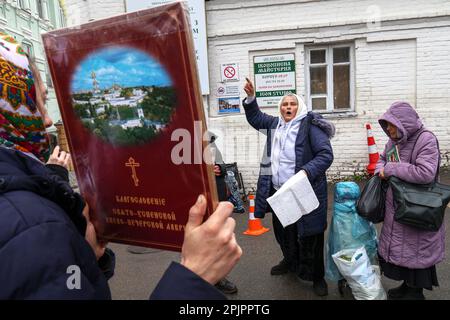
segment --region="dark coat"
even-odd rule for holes
[[[74,193],[68,184],[39,162],[19,152],[0,147],[0,299],[110,299],[111,295],[106,279],[98,265],[93,250],[83,237],[86,227],[86,222],[81,212],[84,205],[78,194]],[[71,265],[79,267],[81,289],[69,289],[67,283],[75,272],[68,270]]]
[[[72,191],[67,182],[39,162],[17,151],[10,150],[0,146],[0,299],[111,299],[111,294],[105,275],[99,267],[94,252],[84,238],[87,223],[81,213],[84,204],[79,195]],[[154,294],[155,298],[170,299],[207,299],[223,299],[224,297],[218,290],[181,265],[176,265],[169,268]],[[80,271],[81,288],[69,290],[67,284],[75,272],[67,270],[71,266],[78,266]],[[103,270],[111,275],[113,270]],[[170,285],[174,280],[177,285]]]
[[[212,133],[213,132],[208,132],[209,136],[209,147],[214,148],[215,152],[214,157],[215,161],[215,165],[219,166],[220,170],[220,175],[215,176],[217,191],[219,201],[228,201],[228,191],[225,179],[226,171],[226,166],[223,160],[222,154],[215,143],[217,136]]]
[[[204,300],[222,300],[226,298],[221,292],[191,271],[178,263],[172,262],[155,289],[149,299],[156,300]]]
[[[295,144],[296,163],[295,168],[295,173],[305,170],[320,204],[316,210],[307,215],[302,216],[297,223],[298,232],[300,237],[310,236],[324,232],[327,226],[327,182],[325,172],[331,165],[333,161],[333,153],[329,138],[334,134],[334,126],[315,113],[309,112],[307,116],[301,121]],[[264,156],[260,165],[260,172],[257,187],[257,192],[255,202],[255,217],[260,218],[264,218],[265,214],[270,208],[266,200],[270,195],[270,191],[272,186],[271,163],[271,154],[272,138],[280,118],[260,112],[256,99],[249,104],[243,103],[247,119],[250,125],[257,130],[263,130],[262,132],[267,135]]]

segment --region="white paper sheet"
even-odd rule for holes
[[[267,199],[268,202],[277,216],[283,227],[285,227],[296,222],[303,216],[313,211],[318,208],[319,202],[309,181],[304,171],[300,171],[283,184],[283,186],[273,195]]]

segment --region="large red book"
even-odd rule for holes
[[[155,8],[96,21],[73,28],[60,29],[43,35],[45,49],[81,193],[89,203],[93,221],[101,237],[108,241],[180,251],[189,209],[195,202],[199,194],[204,194],[208,201],[208,212],[212,212],[217,204],[217,191],[205,134],[206,124],[197,72],[195,55],[187,10],[180,2]]]

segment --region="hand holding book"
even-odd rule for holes
[[[70,153],[64,152],[66,151],[61,150],[59,146],[56,146],[47,162],[47,164],[52,164],[61,166],[67,169],[68,170],[69,169]]]
[[[97,237],[97,232],[95,228],[93,223],[91,221],[89,211],[89,205],[86,203],[82,213],[85,218],[87,223],[86,228],[85,238],[93,250],[96,256],[97,260],[98,260],[104,255],[106,248],[107,244],[108,243],[103,241]]]
[[[99,237],[107,241],[176,251],[180,251],[189,209],[199,194],[205,195],[209,213],[213,212],[218,201],[213,169],[202,153],[208,144],[202,138],[207,130],[197,72],[188,12],[182,3],[175,3],[167,5],[90,22],[76,28],[65,28],[43,35],[45,49],[55,88],[80,190],[90,205],[90,215]],[[113,77],[103,70],[114,70]]]
[[[235,220],[230,217],[233,210],[233,205],[228,202],[221,202],[214,213],[202,224],[206,209],[207,203],[204,196],[200,195],[195,205],[190,208],[189,217],[185,230],[185,235],[182,250],[182,255],[181,264],[201,277],[208,282],[214,285],[228,274],[237,262],[242,254],[242,250],[236,241],[234,232],[235,224]]]

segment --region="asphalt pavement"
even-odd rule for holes
[[[281,252],[274,236],[270,213],[262,222],[264,226],[270,228],[269,232],[259,236],[249,236],[242,234],[248,228],[248,214],[232,214],[236,221],[236,234],[238,242],[243,250],[243,256],[227,278],[238,286],[238,294],[228,295],[229,300],[304,300],[353,299],[348,291],[343,297],[339,294],[336,283],[328,281],[329,289],[329,295],[325,297],[317,297],[312,290],[312,283],[300,280],[293,274],[274,276],[270,275],[270,269],[282,259]],[[113,299],[147,299],[171,261],[179,261],[179,253],[117,244],[109,244],[115,252],[117,258],[115,275],[110,281],[110,285]],[[424,290],[425,297],[430,300],[437,300],[450,299],[450,259],[447,258],[436,267],[440,286],[430,291]],[[329,195],[328,218],[331,219],[333,208],[332,204],[334,185],[329,184]],[[382,284],[386,290],[400,284],[382,276]],[[450,172],[442,169],[441,182],[450,184]],[[446,258],[450,255],[450,237],[446,236]],[[450,208],[447,208],[445,219],[446,227],[449,231]],[[376,229],[380,230],[382,224],[378,224]]]

